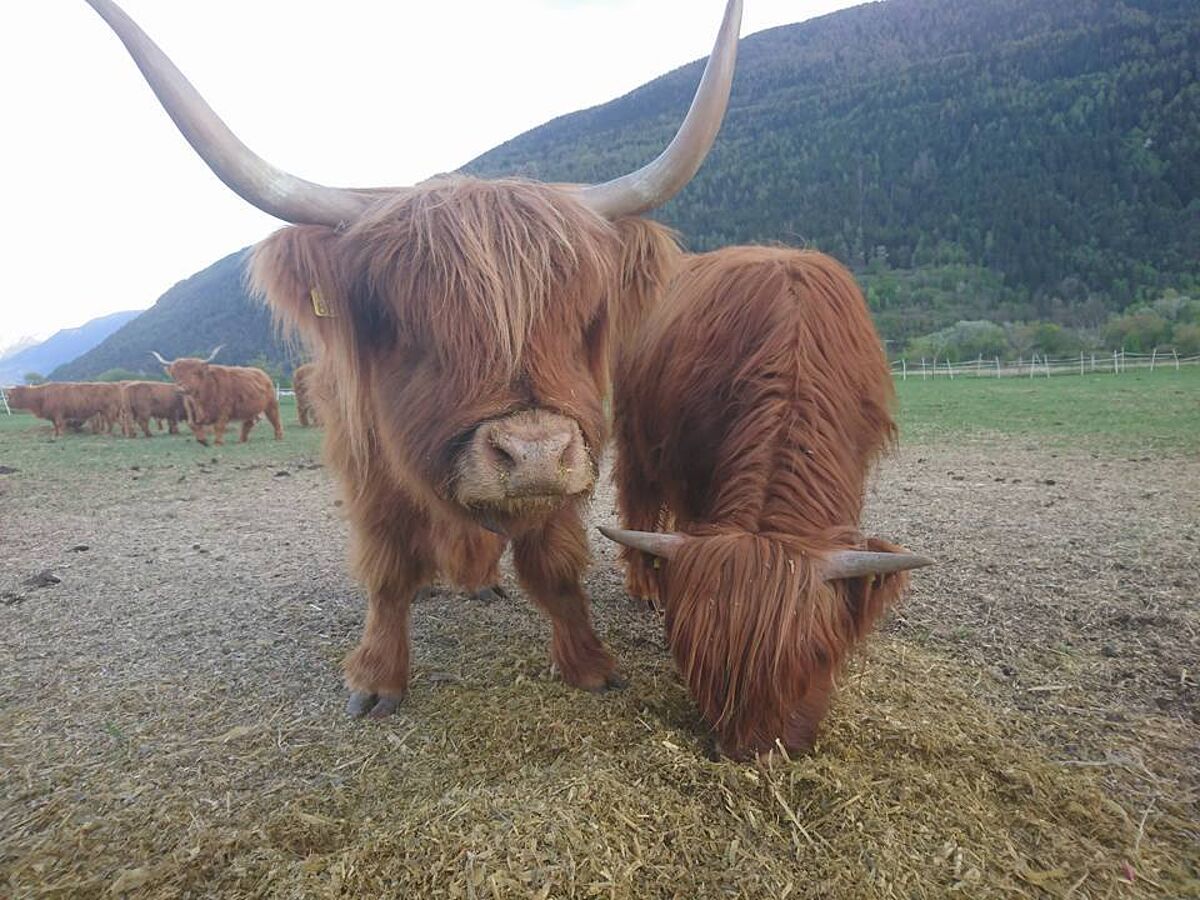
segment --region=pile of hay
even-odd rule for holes
[[[996,717],[958,685],[956,667],[893,637],[880,637],[848,674],[822,742],[810,758],[751,766],[707,759],[708,740],[650,622],[618,649],[632,683],[624,693],[593,697],[548,680],[536,639],[542,623],[524,609],[493,612],[514,622],[510,640],[496,646],[494,630],[462,610],[462,600],[435,596],[418,616],[433,659],[418,665],[412,694],[399,716],[380,725],[337,719],[334,681],[309,686],[323,703],[291,686],[263,683],[261,714],[230,718],[237,704],[220,686],[195,685],[188,696],[115,694],[97,721],[114,722],[99,752],[56,720],[7,708],[0,715],[4,790],[0,891],[7,896],[231,896],[670,897],[747,896],[795,897],[1065,896],[1181,896],[1197,894],[1195,824],[1165,802],[1141,821],[1105,794],[1092,771],[1047,759],[1025,719]]]

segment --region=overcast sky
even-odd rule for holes
[[[349,0],[119,0],[245,142],[267,160],[301,177],[341,187],[407,184],[458,166],[505,140],[564,113],[605,102],[710,51],[724,6],[723,0],[441,0],[431,3]],[[261,239],[282,224],[251,207],[222,185],[178,134],[114,35],[83,0],[40,0],[10,9],[0,39],[5,137],[0,143],[0,169],[6,182],[2,217],[3,300],[0,304],[0,349],[25,336],[43,336],[109,312],[149,307],[168,287],[232,251]],[[854,5],[860,0],[747,0],[742,35]]]

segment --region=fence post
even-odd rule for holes
[[[1032,379],[1034,377],[1037,355],[1035,352],[1031,357],[1029,373],[1029,377]]]
[[[1126,351],[1122,346],[1120,353],[1120,364],[1121,372],[1123,373],[1127,371],[1127,366]]]
[[[0,389],[0,403],[2,403],[6,414],[11,416],[12,414],[11,409],[8,404],[6,393],[4,390]],[[1176,368],[1178,368],[1178,362],[1176,362]]]
[[[996,372],[997,378],[1001,378],[1001,368],[1000,361],[998,356],[996,356],[995,359]]]
[[[1118,351],[1114,350],[1113,353],[1113,374],[1119,374],[1118,363]]]
[[[1080,351],[1080,376],[1084,375],[1084,366],[1085,364],[1084,359],[1084,355],[1083,351]]]
[[[1049,359],[1048,355],[1043,357],[1045,374],[1047,378],[1051,378],[1051,371],[1050,366]]]
[[[1094,351],[1091,355],[1091,372],[1095,373],[1096,369],[1096,363],[1095,354]]]
[[[926,370],[926,361],[924,357],[922,357],[921,362],[922,379],[923,381],[927,379]]]
[[[1174,366],[1176,371],[1179,371],[1179,359],[1178,355],[1177,350],[1173,348],[1172,353],[1174,360]]]
[[[953,380],[954,376],[953,370],[951,364],[948,359],[946,362],[948,374],[951,380]]]
[[[907,381],[907,368],[906,361],[903,357],[901,361],[902,363],[902,380]]]
[[[1155,368],[1157,351],[1157,346],[1155,346],[1152,351],[1151,361],[1150,366],[1150,371],[1153,372]]]

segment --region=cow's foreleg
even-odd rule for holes
[[[220,416],[213,425],[214,441],[214,446],[222,446],[224,442],[224,434],[228,424],[228,416]],[[243,435],[243,441],[246,439]]]
[[[351,692],[346,708],[348,714],[356,718],[368,715],[373,718],[381,718],[393,713],[406,694],[409,680],[409,619],[411,603],[418,589],[414,582],[401,578],[388,581],[370,592],[366,623],[359,645],[345,660],[344,667],[347,684]]]
[[[589,559],[587,542],[580,516],[576,510],[564,510],[548,520],[544,528],[525,533],[513,541],[513,561],[522,584],[551,620],[553,629],[551,659],[567,684],[593,691],[624,686],[625,682],[617,672],[614,659],[602,645],[591,624],[588,601],[581,585],[581,579]]]
[[[365,626],[358,646],[344,661],[346,682],[351,691],[346,712],[355,717],[381,718],[392,713],[405,696],[409,679],[409,617],[411,604],[416,592],[432,580],[432,558],[426,551],[428,526],[421,515],[401,502],[386,508],[367,499],[368,508],[353,510],[355,528],[355,569],[368,594],[368,608]]]

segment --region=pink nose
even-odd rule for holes
[[[489,423],[483,438],[491,449],[490,459],[504,482],[509,495],[550,494],[566,493],[572,466],[583,463],[583,442],[577,426],[569,420],[555,416],[529,420],[513,417]]]
[[[554,506],[562,501],[590,490],[595,479],[595,468],[578,423],[568,417],[541,408],[519,412],[481,423],[458,459],[454,489],[455,499],[464,506],[512,512],[527,509],[529,504]]]

